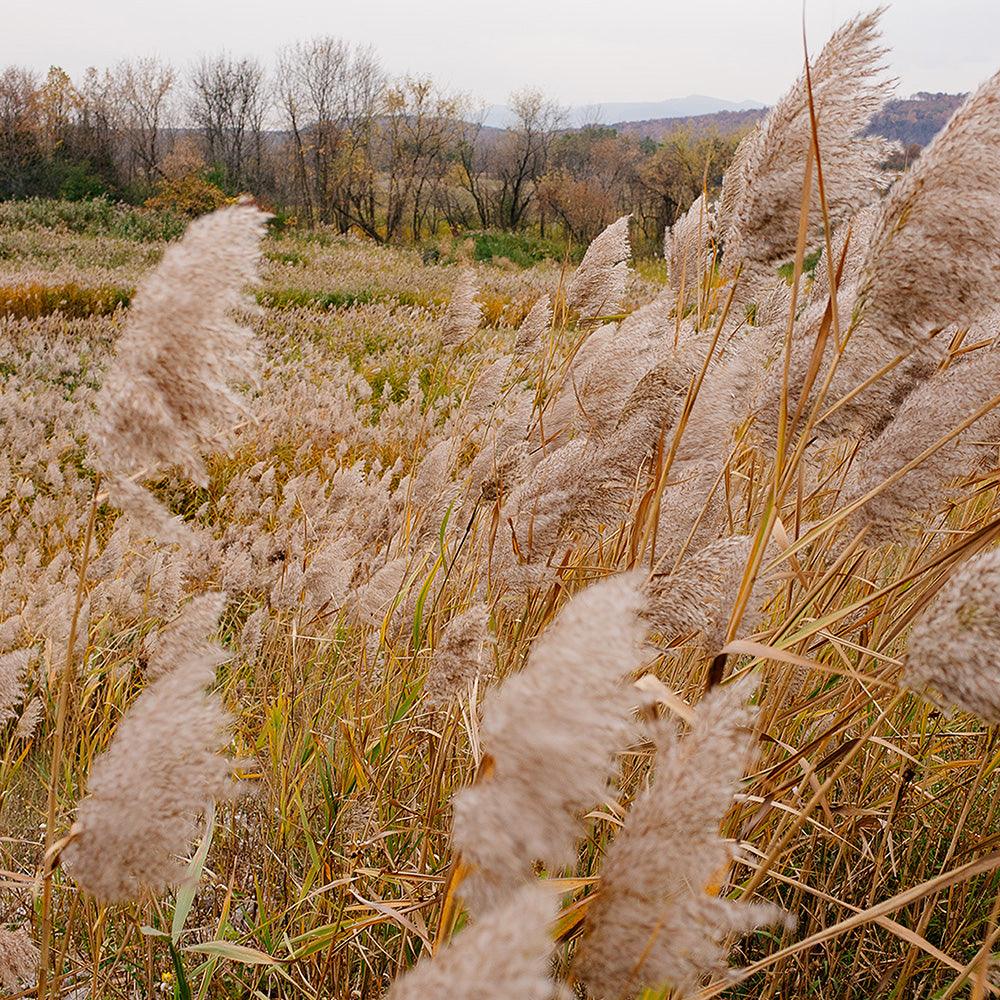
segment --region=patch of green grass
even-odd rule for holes
[[[803,274],[809,276],[814,275],[817,266],[822,254],[822,248],[820,248],[804,256],[803,261]],[[791,284],[794,276],[794,261],[790,261],[781,265],[777,271],[778,275],[784,279],[787,283]]]
[[[304,254],[294,251],[288,251],[268,250],[264,255],[266,259],[273,262],[286,264],[294,266],[304,266],[308,264],[308,259]]]
[[[356,291],[335,290],[323,291],[289,288],[259,291],[256,297],[259,304],[273,309],[307,308],[319,310],[336,310],[379,302],[405,306],[414,306],[424,308],[442,307],[448,301],[443,297],[417,292],[394,292],[363,289]]]
[[[668,277],[668,268],[666,260],[661,257],[650,257],[633,260],[633,268],[643,279],[662,285],[666,285]]]
[[[92,236],[110,236],[142,242],[170,241],[179,238],[186,228],[187,219],[172,212],[135,207],[99,197],[75,201],[36,198],[0,203],[0,228],[23,229],[57,229]]]
[[[355,292],[339,291],[315,291],[291,288],[285,288],[258,292],[257,299],[260,304],[274,309],[307,308],[327,310],[346,308],[361,304],[367,304],[378,300],[379,296],[370,290],[363,290]]]
[[[566,248],[564,244],[528,234],[496,231],[485,231],[468,234],[475,241],[474,259],[478,261],[491,261],[495,258],[505,258],[524,268],[528,268],[544,260],[562,260],[566,255]]]
[[[531,233],[485,230],[468,232],[445,240],[426,243],[422,249],[424,264],[453,264],[459,261],[459,248],[472,242],[472,256],[475,261],[488,263],[506,260],[526,269],[546,260],[563,261],[567,255],[567,242],[544,238]],[[569,246],[569,256],[573,261],[581,258],[585,248]]]

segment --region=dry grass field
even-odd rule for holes
[[[8,997],[411,998],[936,998],[997,995],[993,955],[1000,932],[1000,666],[999,377],[1000,75],[983,84],[907,174],[883,173],[884,140],[857,138],[886,95],[874,18],[846,24],[738,152],[716,205],[699,200],[666,237],[667,268],[631,268],[627,218],[608,227],[579,264],[472,264],[459,239],[445,264],[326,230],[270,232],[253,203],[235,203],[193,222],[178,241],[114,226],[75,226],[72,207],[0,205],[0,992]]]

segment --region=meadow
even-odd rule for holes
[[[703,195],[665,235],[663,261],[632,263],[627,216],[604,230],[582,258],[515,262],[458,235],[433,256],[331,231],[278,228],[246,197],[185,225],[156,212],[41,202],[0,204],[0,991],[6,998],[438,998],[980,998],[1000,993],[994,954],[1000,934],[1000,700],[999,247],[1000,73],[982,85],[906,173],[886,171],[887,142],[860,134],[890,94],[875,14],[846,23],[737,151],[716,202]]]

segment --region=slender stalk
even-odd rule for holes
[[[48,792],[44,846],[39,973],[37,993],[38,1000],[46,1000],[49,992],[49,955],[52,938],[52,882],[57,859],[52,856],[57,815],[58,789],[62,774],[62,761],[64,749],[66,719],[74,677],[73,658],[86,580],[86,575],[98,504],[100,473],[95,478],[79,570],[73,611],[59,688]]]

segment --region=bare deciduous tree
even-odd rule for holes
[[[177,78],[176,72],[172,66],[154,57],[149,57],[120,63],[116,71],[123,117],[122,125],[129,174],[139,172],[147,185],[152,185],[161,173],[161,163],[165,152],[164,133],[171,123],[172,100]]]
[[[511,107],[515,120],[497,147],[496,177],[499,184],[500,224],[513,229],[520,225],[535,197],[537,180],[546,172],[549,152],[553,138],[564,122],[565,113],[557,104],[547,99],[538,90],[523,90],[512,95]]]
[[[353,47],[341,40],[327,36],[289,46],[280,53],[276,77],[276,94],[290,137],[298,190],[309,221],[336,222],[344,229],[349,223],[349,189],[355,174],[354,168],[357,152],[368,145],[384,87],[384,76],[373,51],[367,47]]]
[[[237,186],[255,186],[262,176],[264,129],[268,106],[264,69],[256,60],[249,58],[235,59],[225,53],[212,57],[204,57],[195,65],[190,82],[191,93],[189,110],[193,124],[202,133],[209,161],[222,167],[231,183]]]
[[[407,78],[386,92],[381,167],[385,175],[385,239],[401,236],[408,218],[410,234],[416,238],[422,230],[437,185],[441,182],[460,133],[461,100],[440,91],[429,78]]]
[[[34,73],[22,67],[8,66],[0,75],[0,198],[23,198],[29,191],[43,155],[38,142],[36,94],[40,83]]]

